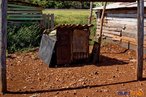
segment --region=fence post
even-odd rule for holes
[[[138,3],[137,7],[138,5],[137,9],[139,10],[137,11],[138,17],[138,21],[137,28],[138,26],[137,37],[137,80],[142,80],[143,76],[143,50],[144,36],[144,0],[139,0],[137,1]]]
[[[51,14],[51,30],[53,30],[54,26],[54,14]]]
[[[6,92],[7,90],[6,75],[6,53],[7,39],[7,18],[6,20],[7,14],[7,0],[0,0],[0,6],[1,4],[0,11],[0,94],[2,94]]]

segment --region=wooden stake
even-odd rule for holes
[[[90,14],[88,24],[91,24],[92,23],[92,19],[93,9],[93,2],[90,2]]]
[[[142,80],[143,72],[143,50],[144,36],[144,0],[139,0],[137,1],[138,3],[137,11],[138,9],[137,14],[138,12],[138,23],[137,28],[138,26],[137,39],[137,80]]]
[[[54,28],[54,14],[51,14],[51,30],[55,29]]]
[[[0,12],[0,32],[1,30],[0,35],[0,94],[2,94],[6,92],[7,91],[6,76],[6,52],[7,38],[6,39],[7,35],[7,18],[6,20],[7,14],[7,0],[0,0],[0,5],[1,5],[0,9],[1,7]]]

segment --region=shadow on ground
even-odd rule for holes
[[[120,65],[125,65],[129,63],[122,60],[119,60],[115,58],[111,58],[106,56],[101,55],[100,58],[100,62],[98,63],[99,62],[93,63],[91,59],[77,61],[71,64],[57,65],[53,65],[50,67],[55,68],[62,68],[75,67],[79,67],[89,65],[103,66],[107,66]]]
[[[53,92],[62,91],[72,90],[76,90],[88,88],[93,88],[107,86],[115,85],[124,84],[133,83],[138,81],[136,80],[131,80],[133,81],[122,82],[114,83],[99,85],[90,85],[82,86],[74,87],[66,88],[54,89],[48,90],[50,89],[46,90],[42,90],[32,91],[24,91],[18,92],[20,91],[16,92],[18,91],[15,92],[11,91],[7,91],[6,94],[28,94],[41,93]],[[146,78],[144,78],[140,81],[146,81]]]

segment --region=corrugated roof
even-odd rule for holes
[[[86,29],[91,27],[95,25],[91,24],[88,24],[90,25],[84,24],[86,25],[74,24],[59,24],[61,25],[57,25],[55,28],[55,29],[59,28],[63,28],[74,29]]]
[[[126,8],[132,8],[137,7],[137,2],[128,3],[120,2],[116,2],[118,3],[114,3],[107,5],[106,9],[113,9]],[[102,10],[103,8],[103,6],[94,8],[92,9],[96,10]],[[146,2],[145,0],[144,5],[146,8]]]

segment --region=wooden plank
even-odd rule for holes
[[[130,18],[121,18],[123,19],[117,18],[110,18],[108,17],[104,20],[108,23],[113,23],[122,24],[126,25],[124,24],[132,25],[136,25],[137,20],[133,18],[128,19]],[[124,21],[124,22],[123,23],[123,21]]]
[[[102,35],[112,38],[119,38],[121,41],[121,37],[119,36],[106,33],[105,33]]]
[[[137,1],[138,3],[138,25],[137,40],[137,46],[138,44],[137,49],[137,80],[142,80],[143,76],[143,48],[144,34],[144,0],[139,0]]]
[[[112,31],[104,30],[103,28],[103,33],[107,34],[105,33],[113,35],[121,36],[121,32]],[[98,32],[98,30],[96,31]],[[98,34],[100,33],[96,33]]]
[[[7,21],[6,17],[7,13],[7,0],[0,0],[1,9],[0,10],[0,32],[1,30],[0,35],[0,94],[2,94],[6,92],[7,91],[6,76],[6,53],[7,39]]]
[[[116,28],[103,26],[103,30],[111,31],[118,32],[122,32],[122,29],[120,28]],[[100,29],[99,25],[97,28],[98,29]]]
[[[127,11],[127,8],[124,8],[120,9],[116,9],[106,10],[106,14],[120,14],[118,13],[127,14],[133,14],[137,13],[137,10],[135,8],[129,9]]]
[[[123,29],[125,28],[125,25],[119,24],[117,26],[117,23],[104,23],[103,26],[112,28]],[[99,23],[101,22],[98,22],[97,27],[101,25]]]
[[[30,21],[34,21],[35,20],[36,21],[44,19],[42,18],[8,18],[9,21],[14,21],[12,20],[17,21],[28,21],[26,20]]]
[[[117,14],[107,14],[107,17],[111,17],[122,18],[135,18],[136,19],[137,18],[137,14],[124,14],[121,13]],[[146,14],[144,14],[144,17],[146,17]]]
[[[133,38],[125,36],[118,36],[113,34],[105,33],[103,35],[111,38],[117,40],[121,40],[131,42],[136,44],[137,46],[136,42],[137,44],[137,42],[136,38]],[[146,45],[146,41],[145,39],[143,45]]]
[[[34,7],[21,5],[13,4],[8,4],[8,7],[11,8],[29,8],[34,9],[38,8],[43,9],[39,7]]]
[[[17,17],[15,18],[20,17],[42,17],[42,14],[8,14],[7,17]]]
[[[37,9],[25,8],[8,8],[9,11],[25,11],[29,10],[34,11],[41,11],[43,9],[35,8]]]
[[[38,10],[34,11],[31,11],[27,10],[25,11],[7,11],[8,14],[42,14],[42,11],[36,11]]]
[[[104,22],[107,23],[114,23],[127,24],[128,23],[129,24],[130,22],[130,25],[137,25],[137,19],[135,18],[126,18],[122,17],[124,18],[116,17],[106,17]],[[146,19],[144,19],[145,20],[146,22]],[[123,23],[123,21],[124,21],[124,22]]]

